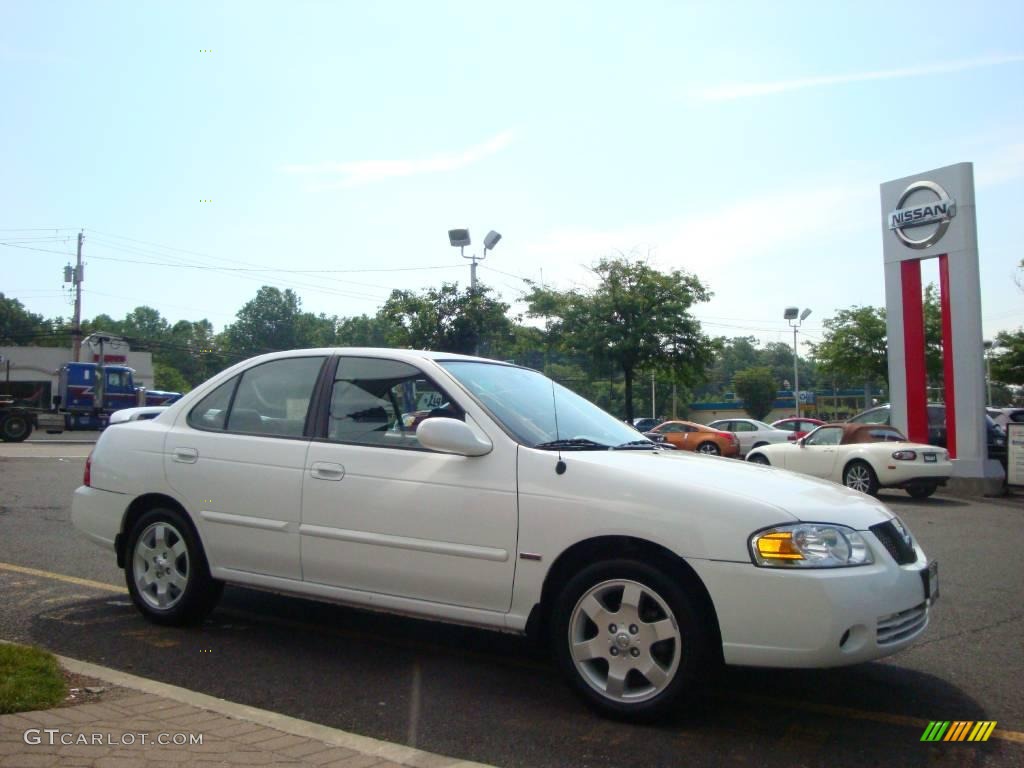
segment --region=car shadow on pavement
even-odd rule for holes
[[[124,595],[69,601],[54,609],[39,605],[27,623],[32,641],[55,652],[256,707],[435,752],[502,765],[661,765],[681,748],[680,740],[707,757],[688,761],[688,765],[718,765],[757,758],[757,765],[779,766],[816,761],[839,744],[850,758],[829,765],[926,764],[919,740],[925,722],[935,719],[989,720],[985,709],[948,680],[884,661],[828,670],[776,670],[734,667],[721,670],[702,693],[664,722],[643,726],[614,722],[593,714],[562,683],[548,654],[524,637],[375,613],[229,586],[219,607],[202,626],[187,628],[161,627],[144,620]],[[979,755],[997,748],[982,743]]]

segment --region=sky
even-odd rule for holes
[[[123,314],[144,303],[171,320],[207,318],[220,330],[263,283],[296,290],[306,311],[344,316],[375,312],[394,288],[416,290],[469,278],[469,262],[448,244],[447,229],[470,228],[476,254],[491,228],[503,236],[479,267],[479,277],[519,311],[526,279],[563,289],[594,286],[590,265],[620,253],[645,258],[656,268],[693,271],[714,295],[694,310],[708,334],[792,342],[784,307],[812,308],[800,341],[820,341],[823,320],[852,305],[884,305],[879,183],[958,162],[975,163],[984,336],[1024,325],[1024,293],[1017,285],[1022,220],[1015,203],[1024,188],[1024,3],[940,2],[898,8],[890,2],[515,2],[0,2],[0,291],[47,317],[72,315],[62,269],[74,256],[76,233],[84,228],[83,317]],[[924,267],[924,281],[938,281],[933,260]]]

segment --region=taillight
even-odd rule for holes
[[[92,453],[90,452],[85,464],[83,476],[83,485],[87,487],[91,487],[91,469]]]

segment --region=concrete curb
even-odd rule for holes
[[[389,742],[346,732],[341,730],[218,698],[91,663],[57,655],[60,664],[70,672],[100,679],[112,684],[167,698],[184,704],[209,710],[228,717],[244,720],[289,734],[352,750],[413,768],[494,768],[486,764],[452,758]]]

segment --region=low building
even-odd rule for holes
[[[43,408],[49,408],[58,390],[58,376],[60,368],[73,358],[72,348],[21,346],[0,346],[0,354],[5,362],[0,365],[0,390],[6,390],[20,404]],[[154,372],[151,352],[131,351],[125,352],[118,350],[116,354],[104,355],[109,364],[126,365],[135,371],[133,378],[136,386],[154,389]],[[81,356],[83,362],[98,361],[98,357],[83,345]]]

